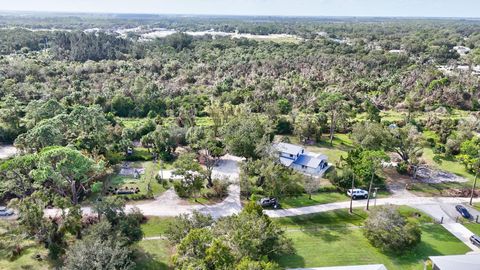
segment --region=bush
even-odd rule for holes
[[[399,162],[396,168],[396,169],[398,173],[404,175],[408,173],[408,164],[404,162],[401,162],[400,164]]]
[[[178,196],[182,198],[186,198],[190,196],[190,192],[188,188],[183,185],[181,181],[174,181],[173,184],[174,189]]]
[[[407,221],[407,219],[401,215],[396,207],[390,206],[385,206],[373,210],[365,222],[364,231],[364,235],[370,242],[374,246],[384,251],[399,253],[405,252],[420,243],[421,239],[421,231],[419,225],[415,222]]]

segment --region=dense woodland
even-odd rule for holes
[[[247,158],[241,165],[240,182],[242,198],[247,200],[259,196],[283,197],[316,193],[320,188],[317,182],[278,164],[270,146],[274,139],[287,142],[294,138],[304,144],[322,143],[333,147],[336,134],[348,134],[352,141],[347,155],[341,157],[327,176],[336,191],[343,191],[351,186],[351,182],[360,187],[385,186],[380,164],[389,161],[392,153],[398,156],[397,172],[414,176],[425,144],[435,150],[435,158],[457,161],[475,176],[480,170],[479,114],[480,76],[469,72],[442,72],[437,66],[480,65],[480,22],[471,20],[294,18],[204,17],[179,18],[166,16],[114,16],[58,15],[23,18],[6,15],[0,17],[0,134],[1,143],[15,145],[21,154],[1,163],[0,200],[20,210],[19,223],[9,231],[27,230],[29,237],[48,248],[50,260],[66,269],[90,269],[82,260],[95,260],[99,254],[112,260],[101,269],[132,269],[135,259],[134,244],[143,237],[139,225],[144,221],[140,212],[124,213],[124,201],[112,198],[92,200],[92,194],[105,194],[107,179],[123,161],[129,160],[127,153],[138,143],[149,152],[145,160],[165,162],[176,168],[175,173],[185,180],[168,183],[156,179],[168,188],[170,183],[180,197],[198,199],[202,193],[205,197],[224,198],[228,187],[212,177],[212,168],[221,156],[227,153]],[[294,252],[284,233],[252,203],[241,214],[215,223],[208,217],[197,216],[195,221],[180,216],[171,227],[169,236],[177,254],[172,257],[172,264],[179,269],[236,269],[278,269],[275,259],[285,253]],[[397,251],[417,244],[421,239],[419,228],[407,222],[394,210],[387,210],[389,215],[406,235],[399,247],[378,238],[374,221],[366,234],[375,246]],[[210,30],[256,34],[290,34],[299,37],[294,41],[186,35],[184,31]],[[175,29],[179,32],[160,38],[145,41],[135,32],[122,36],[113,30],[138,27]],[[13,236],[1,235],[10,239],[4,247],[10,250],[11,257],[19,256],[22,248]],[[46,206],[65,209],[61,219],[43,218]],[[94,216],[83,220],[79,206],[82,202],[94,204]],[[407,116],[400,120],[381,119],[382,111],[404,112]],[[466,46],[472,50],[461,56],[453,46]],[[243,242],[248,235],[256,244],[247,248]],[[97,255],[88,251],[92,245],[102,250]],[[460,119],[449,116],[459,111],[467,116]],[[139,123],[128,127],[124,119],[133,119]],[[147,196],[141,198],[154,198],[149,183]],[[179,148],[186,149],[187,153],[178,153]],[[267,228],[268,236],[258,228]],[[84,31],[96,27],[99,31]],[[435,135],[426,138],[425,132]]]

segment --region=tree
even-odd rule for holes
[[[252,202],[247,204],[240,214],[223,218],[212,224],[204,223],[192,228],[191,220],[185,217],[178,219],[180,226],[175,226],[174,240],[178,241],[178,236],[185,235],[179,242],[176,248],[177,253],[172,258],[175,268],[182,269],[235,269],[236,266],[241,265],[241,269],[279,269],[277,265],[268,261],[282,254],[292,252],[291,242],[286,238],[283,230],[267,216],[263,214],[261,207]]]
[[[421,242],[421,231],[418,224],[413,222],[407,221],[406,218],[402,217],[397,208],[392,206],[386,206],[374,209],[366,220],[364,227],[364,234],[373,246],[380,248],[381,250],[399,253],[408,251]]]
[[[30,149],[36,152],[47,146],[62,145],[64,137],[59,128],[49,123],[44,124],[40,124],[36,126],[32,129],[25,133],[20,135],[15,141],[15,145],[23,149]]]
[[[250,193],[250,189],[254,186],[261,187],[263,191],[264,195],[278,197],[289,195],[297,195],[302,193],[304,189],[304,176],[294,171],[290,168],[288,168],[268,157],[257,160],[249,161],[241,167],[240,186],[241,184],[242,193]]]
[[[319,105],[320,109],[324,111],[329,115],[330,127],[330,144],[333,145],[334,133],[338,122],[346,119],[347,117],[348,104],[346,103],[345,98],[342,94],[336,92],[332,93],[325,92],[320,95],[319,99]]]
[[[374,122],[369,121],[366,121],[355,124],[352,131],[351,136],[354,142],[358,145],[366,149],[377,150],[389,148],[389,138],[391,135],[390,133],[382,124]]]
[[[214,133],[202,127],[195,127],[189,129],[187,133],[187,140],[192,148],[194,150],[198,152],[204,162],[205,168],[205,174],[207,178],[208,182],[207,186],[212,188],[213,184],[212,173],[214,167],[217,163],[221,156],[225,154],[225,147],[222,141],[214,137]]]
[[[182,239],[180,243],[177,247],[177,252],[172,258],[173,264],[176,269],[206,269],[206,264],[205,259],[207,250],[209,247],[213,239],[212,232],[204,227],[199,229],[193,229]]]
[[[247,257],[243,259],[235,266],[235,270],[278,270],[282,269],[278,264],[274,262],[256,261],[253,260]]]
[[[14,130],[18,134],[20,131],[20,121],[23,115],[23,111],[24,109],[20,101],[12,95],[8,95],[2,99],[2,102],[0,108],[0,120]]]
[[[0,174],[1,178],[0,185],[0,197],[14,197],[22,199],[27,196],[34,192],[35,188],[35,182],[33,178],[29,173],[35,168],[38,159],[37,155],[28,154],[26,155],[17,156],[11,159],[0,164]]]
[[[324,114],[301,114],[296,117],[294,124],[294,132],[299,138],[300,142],[306,142],[312,138],[317,139],[321,136],[323,128],[326,123],[326,118]]]
[[[177,244],[193,229],[198,229],[208,227],[213,224],[213,218],[209,215],[204,215],[197,211],[193,211],[192,214],[183,214],[176,216],[174,220],[170,222],[166,232],[167,237],[172,243]]]
[[[78,270],[99,269],[121,269],[123,270],[132,269],[135,265],[132,259],[132,252],[125,244],[121,236],[109,233],[111,230],[110,224],[106,221],[101,222],[94,225],[89,229],[89,233],[83,239],[76,242],[67,252],[63,269],[74,269]]]
[[[40,152],[38,158],[37,168],[31,171],[33,178],[44,186],[49,188],[62,196],[69,197],[75,206],[83,196],[85,196],[98,173],[103,170],[103,163],[97,163],[93,160],[85,156],[78,151],[67,147],[54,147],[47,148]]]
[[[232,154],[248,158],[257,158],[258,156],[256,152],[257,146],[264,136],[267,135],[267,128],[258,117],[252,116],[254,117],[241,116],[243,117],[236,117],[223,127],[223,135],[227,150]]]
[[[480,174],[480,139],[476,137],[461,143],[461,153],[459,156],[459,158],[464,164],[467,169],[474,173],[475,176],[471,191],[470,201],[469,204],[472,205],[475,190],[479,172]]]
[[[366,110],[367,114],[367,120],[374,122],[380,123],[381,121],[380,111],[374,103],[369,100],[368,99],[365,103]]]
[[[399,128],[393,128],[390,130],[391,134],[389,144],[392,150],[398,154],[405,163],[410,164],[416,164],[418,161],[418,157],[422,156],[422,137],[415,126],[411,125],[406,125],[405,127]]]
[[[198,162],[196,158],[195,154],[186,153],[188,154],[183,154],[175,161],[174,165],[175,169],[172,174],[176,175],[181,176],[181,179],[175,182],[174,185],[175,190],[179,196],[183,197],[187,197],[193,194],[196,202],[198,194],[203,187],[205,179],[205,173],[203,169]]]
[[[304,186],[305,192],[309,195],[309,199],[311,199],[314,192],[317,192],[320,186],[320,180],[315,177],[311,176],[307,176],[309,177],[305,177],[305,181]]]

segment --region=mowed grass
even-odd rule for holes
[[[169,225],[174,219],[173,217],[147,217],[147,222],[141,225],[141,227],[145,237],[161,236],[165,235],[167,229]]]
[[[41,269],[39,270],[48,269],[53,269],[53,266],[46,260],[37,261],[34,257],[37,254],[42,254],[42,257],[46,258],[48,251],[39,245],[34,244],[32,240],[32,246],[22,251],[21,255],[17,257],[13,260],[9,260],[4,257],[3,251],[1,252],[0,261],[0,269],[18,270],[23,269]]]
[[[277,259],[281,266],[288,268],[334,266],[342,265],[383,264],[390,270],[401,269],[423,269],[423,263],[430,255],[443,255],[464,254],[470,249],[452,235],[440,225],[430,223],[432,218],[409,207],[399,207],[401,214],[411,219],[414,219],[421,223],[422,235],[422,242],[413,250],[402,255],[398,255],[385,253],[372,246],[364,236],[361,227],[368,213],[361,209],[355,209],[353,215],[349,214],[347,209],[331,211],[317,214],[276,219],[275,222],[285,228],[287,236],[292,239],[296,254],[287,255]]]
[[[465,254],[470,249],[452,235],[440,225],[434,224],[425,224],[421,226],[422,230],[422,242],[411,251],[401,255],[387,254],[372,246],[364,236],[361,228],[353,227],[344,227],[324,228],[316,230],[287,230],[287,237],[292,239],[296,254],[283,256],[277,260],[282,267],[314,267],[348,265],[375,264],[383,264],[390,270],[400,270],[411,269],[419,270],[423,269],[424,262],[429,256],[436,255],[442,255]]]
[[[348,200],[348,197],[338,192],[320,192],[318,193],[314,193],[310,199],[308,194],[303,194],[299,196],[285,197],[280,199],[280,203],[282,208],[291,208],[308,206],[335,202],[344,201]]]
[[[480,235],[480,224],[476,223],[464,223],[463,225],[467,228],[472,232],[477,235]]]
[[[163,270],[170,269],[169,264],[170,258],[172,254],[172,250],[167,240],[159,239],[161,240],[141,240],[138,244],[139,251],[137,255],[135,269],[142,270]]]

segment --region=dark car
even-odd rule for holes
[[[276,198],[264,198],[260,199],[259,203],[263,208],[267,208],[272,207],[275,209],[279,208],[280,206]]]
[[[471,217],[471,215],[465,207],[461,205],[456,205],[455,207],[456,209],[462,216],[463,217],[467,219],[470,219]]]
[[[470,238],[471,243],[476,246],[480,247],[480,237],[476,235],[472,235]]]

